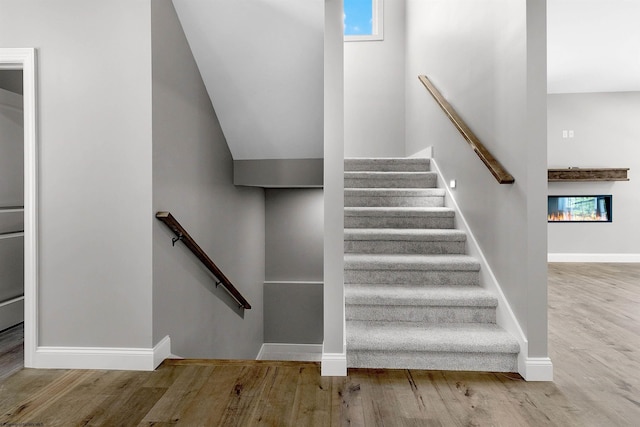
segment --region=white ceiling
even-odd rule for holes
[[[324,0],[174,0],[173,2],[219,119],[234,159],[298,159],[323,157],[323,104],[324,90],[323,81],[324,65]]]
[[[640,0],[548,0],[547,6],[548,64],[548,93],[600,92],[640,91]]]

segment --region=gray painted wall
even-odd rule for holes
[[[4,234],[11,233],[20,232],[24,230],[24,208],[0,208],[0,234]]]
[[[228,141],[233,158],[237,160],[256,159],[287,159],[322,158],[323,136],[323,0],[218,0],[214,1],[192,0],[173,0],[179,16]]]
[[[255,186],[268,188],[269,187],[322,187],[323,181],[323,159],[263,159],[261,160],[234,160],[234,165],[233,172],[235,185]]]
[[[405,150],[405,0],[386,0],[384,4],[384,41],[361,41],[344,43],[344,65],[345,157],[404,157]]]
[[[461,0],[439,1],[407,0],[407,154],[411,155],[433,145],[434,156],[447,181],[456,179],[455,199],[461,208],[528,339],[530,357],[547,357],[546,240],[546,18],[545,2],[534,0],[487,0],[475,1]],[[416,78],[418,74],[427,74],[473,130],[516,179],[514,185],[499,185]]]
[[[14,93],[22,95],[23,91],[23,79],[22,70],[0,70],[0,89],[4,89]]]
[[[613,222],[599,224],[577,223],[549,223],[548,228],[548,249],[550,253],[598,254],[609,253],[619,254],[640,253],[640,230],[637,225],[638,215],[640,211],[640,182],[637,177],[640,170],[640,150],[637,145],[640,138],[640,92],[618,92],[610,93],[553,94],[548,96],[548,167],[629,167],[629,182],[549,183],[549,195],[574,195],[613,194]],[[562,139],[562,130],[574,130],[574,139]]]
[[[0,5],[0,47],[37,47],[38,57],[39,180],[39,344],[50,346],[80,346],[149,348],[152,344],[152,252],[151,155],[151,37],[149,0],[115,0],[104,2],[69,0],[46,2],[35,0],[1,0]]]
[[[9,237],[0,235],[0,303],[4,302],[23,295],[24,293],[24,282],[23,278],[24,264],[24,239],[22,236],[7,238]],[[0,307],[0,313],[4,309]]]
[[[173,353],[185,357],[226,358],[255,358],[263,341],[263,297],[265,230],[263,189],[235,187],[233,181],[232,158],[222,131],[172,4],[170,0],[153,0],[151,6],[153,69],[153,211],[171,211],[250,303],[252,310],[240,311],[221,287],[216,289],[214,280],[195,257],[180,242],[173,248],[171,242],[172,233],[158,221],[153,222],[153,329],[154,343],[170,334]]]
[[[323,339],[323,274],[324,202],[322,189],[265,189],[265,244],[264,337],[265,342],[279,343],[321,344]]]
[[[266,189],[265,194],[266,205],[265,280],[270,281],[322,281],[323,275],[323,189]]]
[[[264,296],[264,343],[323,344],[323,284],[311,283],[271,283],[265,283]]]

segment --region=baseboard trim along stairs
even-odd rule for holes
[[[54,369],[88,369],[111,370],[128,370],[151,371],[158,367],[163,361],[171,356],[171,343],[169,335],[165,337],[152,348],[127,348],[117,347],[113,348],[97,347],[64,347],[40,346],[36,348],[32,365],[25,366],[29,368]]]
[[[496,310],[499,300],[493,292],[480,286],[481,262],[467,253],[467,232],[455,228],[456,210],[445,206],[445,190],[437,188],[438,174],[430,170],[430,159],[424,158],[345,159],[345,305],[348,367],[402,369],[415,369],[518,372],[519,341],[496,323]]]

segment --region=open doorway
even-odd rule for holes
[[[23,99],[23,70],[0,69],[0,379],[8,376],[23,366],[24,278],[24,122]]]
[[[37,171],[35,68],[35,49],[0,48],[0,254],[0,319],[0,329],[12,328],[24,322],[24,367],[36,367],[35,357],[37,346]]]

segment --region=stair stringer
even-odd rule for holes
[[[496,309],[496,323],[512,335],[518,342],[520,349],[517,359],[518,363],[518,372],[526,381],[553,381],[553,366],[550,358],[529,358],[528,353],[528,340],[521,327],[511,307],[478,242],[463,213],[457,203],[450,189],[445,183],[449,182],[444,176],[435,159],[429,156],[432,169],[438,175],[438,182],[444,183],[440,188],[445,188],[445,206],[455,210],[455,228],[467,232],[467,249],[468,255],[475,257],[481,265],[479,273],[481,286],[494,292],[498,300],[498,305]]]

